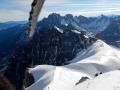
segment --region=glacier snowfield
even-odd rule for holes
[[[94,43],[94,44],[87,48],[87,50],[82,50],[84,51],[79,52],[73,60],[68,63],[70,63],[69,65],[61,66],[42,65],[39,65],[34,68],[29,68],[29,73],[32,73],[33,77],[34,75],[35,83],[24,89],[27,90],[120,90],[120,68],[120,50],[118,50],[118,49],[108,45],[104,42],[101,40],[99,40]]]

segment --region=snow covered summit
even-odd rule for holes
[[[102,41],[100,40],[97,41],[86,50],[82,50],[84,51],[78,53],[75,59],[72,60],[69,65],[63,66],[56,66],[44,65],[36,66],[35,68],[31,68],[29,69],[29,73],[32,73],[33,77],[34,77],[35,83],[25,89],[28,90],[120,90],[120,88],[118,86],[120,86],[119,84],[115,84],[119,81],[117,80],[120,75],[120,71],[118,69],[120,68],[120,51],[108,45]],[[106,88],[97,88],[97,87],[101,86],[103,87],[105,82],[106,86]],[[107,82],[110,82],[111,86],[108,88]],[[95,88],[94,85],[96,82],[97,86]],[[113,79],[113,83],[112,80],[112,76],[114,76]],[[103,74],[107,72],[109,74]],[[114,71],[114,70],[118,70],[118,71]],[[88,87],[89,85],[90,87],[90,88]],[[113,89],[116,88],[117,87],[117,89]],[[99,83],[100,80],[100,85]],[[113,72],[110,72],[111,71]],[[99,77],[96,77],[97,76]]]

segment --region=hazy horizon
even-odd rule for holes
[[[102,15],[90,16],[78,15],[76,15],[76,16],[83,16],[89,18],[93,17],[91,18],[102,16],[103,15],[108,17],[111,16],[120,16],[120,15],[115,14],[117,15],[111,15],[113,14],[109,15],[100,14]],[[26,22],[27,24],[28,20],[12,20],[10,21],[0,21],[0,23],[5,23],[18,22]],[[39,21],[43,19],[48,17],[50,15],[54,13],[51,13],[47,16],[43,17],[39,19]],[[68,14],[63,15],[61,15],[60,13],[56,13],[56,14],[60,14],[60,15],[61,16],[66,16]],[[75,15],[74,15],[72,14],[74,16],[75,18]],[[71,13],[67,13],[69,14]]]

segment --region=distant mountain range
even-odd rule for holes
[[[7,22],[4,22],[6,23],[0,22],[0,30],[3,30],[14,27],[18,25],[21,25],[26,23],[26,21],[11,21]]]
[[[119,35],[120,30],[118,22],[119,24],[120,20],[120,16],[107,16],[103,15],[96,17],[92,17],[76,16],[71,15],[73,14],[68,14],[64,16],[62,16],[58,14],[52,13],[54,14],[50,14],[47,18],[45,18],[41,21],[38,23],[38,28],[47,27],[56,26],[62,28],[62,25],[69,26],[69,25],[73,27],[78,30],[86,31],[94,35],[99,36],[99,38],[105,41],[109,44],[115,46],[120,47],[120,35],[119,37],[120,33]]]
[[[39,22],[38,27],[48,27],[56,25],[56,26],[67,25],[65,26],[69,25],[69,24],[77,29],[81,29],[92,33],[95,34],[100,33],[100,32],[105,30],[109,25],[112,21],[117,19],[120,18],[120,16],[106,16],[102,15],[97,17],[92,17],[76,16],[71,15],[73,14],[68,14],[64,16],[62,16],[59,14],[58,14],[52,13],[54,14],[50,14],[47,18],[45,18],[41,21]]]
[[[0,30],[0,58],[2,58],[7,55],[11,53],[15,48],[19,46],[20,42],[18,41],[21,41],[22,37],[24,36],[27,29],[27,25],[23,24],[25,25],[16,25],[18,26],[14,25],[16,26],[10,28],[10,27],[4,30]]]
[[[64,32],[61,30],[63,30],[67,27],[74,30],[74,32],[79,33],[81,31],[85,31],[89,32],[90,35],[93,35],[100,36],[98,37],[110,44],[118,47],[120,46],[119,35],[112,34],[115,33],[119,33],[120,29],[117,23],[119,23],[120,19],[120,16],[106,16],[102,15],[97,17],[93,17],[75,16],[71,15],[73,14],[68,14],[64,16],[59,15],[61,14],[52,13],[46,18],[45,18],[39,22],[38,23],[36,32],[37,32],[43,28],[44,28],[45,31],[52,28],[56,29],[60,32]],[[7,53],[12,51],[19,45],[16,45],[16,41],[18,43],[21,38],[23,38],[26,31],[27,30],[28,30],[27,26],[28,26],[25,21],[20,21],[16,22],[12,21],[13,22],[0,23],[0,52],[3,54],[0,54],[0,57],[4,56],[4,52]],[[111,34],[111,36],[106,36],[109,34]],[[112,30],[112,33],[111,32]]]
[[[120,17],[119,19],[112,21],[106,29],[95,36],[103,40],[109,44],[115,46],[119,47],[120,49]]]

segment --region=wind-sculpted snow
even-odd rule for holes
[[[117,62],[118,58],[120,58],[119,54],[120,56],[120,51],[119,50],[112,47],[103,42],[104,41],[99,40],[98,41],[88,48],[88,49],[81,52],[77,54],[77,57],[71,61],[72,63],[75,62],[80,62],[78,61],[82,62],[86,61],[84,62],[88,61],[92,63],[92,62],[95,63],[103,63],[109,61],[109,59],[114,61],[115,59]],[[83,61],[80,61],[81,60]]]
[[[39,15],[40,12],[45,1],[46,0],[34,0],[32,4],[32,9],[30,13],[29,22],[29,32],[28,33],[29,37],[32,37],[35,31],[36,25]]]
[[[84,50],[77,54],[76,58],[71,61],[69,65],[61,66],[56,66],[44,65],[36,66],[35,68],[31,68],[30,67],[29,72],[30,74],[31,72],[35,79],[35,83],[30,86],[31,87],[26,88],[26,90],[120,90],[119,78],[120,76],[120,71],[118,70],[120,67],[120,51],[108,45],[102,41],[100,40],[97,41],[91,46],[86,50]],[[109,71],[113,71],[113,72],[108,73]],[[115,70],[117,70],[119,71],[114,71]],[[107,74],[104,74],[105,73]],[[107,88],[104,88],[105,87]]]
[[[48,89],[53,90],[68,90],[66,89],[70,90],[68,89],[73,88],[74,85],[75,87],[75,83],[76,83],[80,80],[77,80],[82,78],[82,76],[86,76],[86,77],[90,78],[87,74],[81,73],[77,71],[60,66],[62,67],[49,66],[45,65],[40,65],[42,66],[37,66],[36,68],[32,69],[30,69],[30,73],[32,73],[35,78],[36,82],[32,85],[29,87],[25,89],[28,90],[50,90]]]

